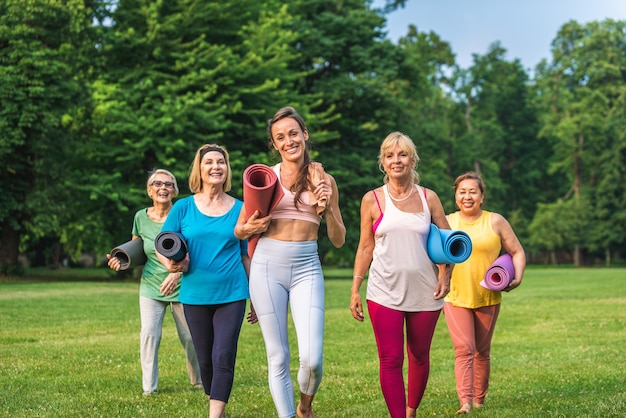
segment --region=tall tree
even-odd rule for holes
[[[482,174],[488,186],[486,207],[501,213],[516,223],[514,227],[521,236],[525,235],[525,227],[530,221],[538,203],[550,195],[550,182],[546,180],[546,168],[551,149],[546,142],[537,138],[539,126],[533,101],[531,84],[519,60],[506,61],[506,50],[497,42],[492,44],[485,55],[474,54],[473,64],[468,70],[459,69],[455,75],[455,95],[458,99],[458,114],[463,116],[464,125],[455,142],[454,159],[454,171],[458,174],[471,169]]]
[[[623,244],[624,238],[610,232],[623,225],[624,209],[620,205],[625,191],[621,181],[613,184],[623,173],[624,147],[622,128],[623,107],[626,90],[626,23],[609,19],[602,22],[592,22],[584,26],[572,21],[563,25],[552,44],[552,62],[538,66],[538,90],[543,118],[541,136],[551,142],[555,158],[551,169],[553,173],[563,175],[567,180],[568,191],[562,198],[574,200],[573,209],[568,215],[574,224],[581,218],[583,223],[574,237],[573,257],[575,265],[581,265],[583,250],[603,249],[606,254],[610,254],[611,249]]]
[[[17,263],[20,242],[27,232],[35,239],[45,235],[58,237],[61,233],[61,227],[74,212],[69,206],[72,199],[67,199],[67,186],[73,179],[69,163],[74,148],[83,138],[87,103],[89,96],[88,82],[96,45],[92,23],[98,2],[83,0],[69,0],[65,2],[53,2],[41,0],[5,0],[0,5],[0,138],[0,262],[3,272],[10,272]]]
[[[265,122],[277,108],[289,104],[308,103],[307,97],[297,95],[292,86],[301,75],[287,66],[297,55],[287,48],[297,36],[291,29],[293,20],[286,7],[277,1],[211,2],[196,0],[151,1],[145,0],[121,0],[112,14],[112,23],[104,45],[109,69],[96,84],[98,108],[95,113],[101,150],[94,156],[94,165],[100,168],[98,177],[91,179],[95,189],[106,190],[108,184],[117,183],[126,193],[110,195],[100,194],[99,200],[103,209],[113,204],[126,214],[119,219],[109,240],[118,240],[127,235],[131,214],[145,202],[143,182],[147,171],[157,167],[168,168],[178,177],[184,195],[186,177],[193,152],[204,143],[216,142],[226,146],[232,154],[234,194],[241,192],[241,173],[249,162],[265,159],[268,149],[265,133]]]

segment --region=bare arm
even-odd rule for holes
[[[171,273],[181,273],[187,271],[189,266],[189,254],[188,252],[181,261],[177,262],[168,258],[160,253],[156,249],[156,254],[159,260],[167,270]]]
[[[339,207],[339,192],[334,178],[327,174],[327,178],[330,182],[332,192],[330,196],[330,203],[326,209],[324,217],[326,218],[327,232],[329,239],[336,248],[342,247],[345,242],[346,230]]]
[[[364,195],[362,199],[360,213],[360,237],[358,246],[355,257],[353,271],[353,282],[351,292],[350,309],[353,317],[357,320],[362,322],[364,319],[364,312],[362,300],[360,294],[360,288],[369,267],[372,261],[374,245],[375,245],[373,227],[374,219],[380,215],[372,190]]]
[[[492,217],[492,226],[495,232],[500,236],[503,249],[512,257],[515,273],[515,277],[504,291],[511,291],[520,285],[522,281],[524,272],[526,265],[526,259],[525,252],[520,242],[508,221],[501,215],[493,212]]]
[[[258,210],[256,211],[248,218],[245,208],[245,206],[242,206],[240,213],[234,232],[236,237],[241,240],[248,239],[253,235],[262,233],[268,230],[271,220],[271,215],[264,217],[259,217],[260,214]]]
[[[427,202],[433,223],[441,229],[451,229],[446,216],[442,205],[438,196],[434,191],[427,189]],[[435,289],[434,296],[435,299],[441,299],[446,296],[450,289],[450,281],[453,268],[453,264],[438,264],[438,282]]]

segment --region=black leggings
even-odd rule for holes
[[[217,305],[192,305],[184,304],[185,315],[191,334],[199,364],[205,392],[211,399],[228,402],[233,383],[238,340],[245,312],[246,300]]]

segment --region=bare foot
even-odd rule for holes
[[[296,411],[297,415],[298,418],[315,418],[315,416],[311,408],[310,407],[307,411],[303,410],[300,403],[298,403]]]
[[[461,407],[456,413],[455,415],[458,415],[467,414],[471,412],[471,405],[470,403],[466,403],[461,406]]]
[[[474,409],[478,409],[482,408],[484,404],[483,403],[473,402],[473,407]]]

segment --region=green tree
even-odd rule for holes
[[[99,5],[96,1],[70,0],[63,2],[36,0],[4,0],[0,6],[0,149],[0,263],[4,266],[0,272],[10,273],[17,264],[19,245],[27,235],[34,240],[46,236],[59,238],[70,219],[79,213],[73,205],[70,190],[75,179],[73,168],[73,152],[88,130],[89,79],[94,61],[96,40],[92,25],[95,12]]]
[[[94,190],[106,190],[111,183],[117,184],[117,194],[98,194],[103,219],[108,208],[113,206],[120,215],[108,236],[108,241],[118,241],[126,236],[134,211],[146,204],[144,185],[146,172],[156,167],[168,168],[178,177],[184,195],[188,169],[195,151],[203,143],[215,142],[225,145],[232,154],[234,194],[241,193],[241,174],[248,163],[268,160],[268,148],[265,133],[266,121],[276,109],[290,103],[315,114],[306,95],[297,95],[293,86],[301,74],[290,69],[287,64],[298,55],[288,49],[296,35],[291,29],[293,19],[285,7],[278,1],[258,2],[254,1],[213,3],[196,0],[180,0],[164,2],[137,0],[121,0],[111,16],[112,23],[106,37],[105,50],[108,68],[96,84],[96,99],[98,106],[94,114],[100,142],[98,152],[92,156],[99,173],[90,180]]]
[[[583,225],[573,237],[573,256],[575,265],[582,265],[583,251],[602,249],[606,255],[624,242],[623,237],[610,232],[623,225],[624,209],[620,206],[624,193],[623,180],[613,184],[623,173],[624,154],[623,125],[622,119],[626,76],[626,23],[609,19],[603,22],[592,22],[584,26],[572,21],[562,27],[552,44],[553,60],[538,67],[537,83],[541,106],[542,122],[541,136],[550,142],[554,155],[551,173],[566,177],[568,188],[563,200],[574,199],[577,208],[584,202],[589,205]],[[572,219],[573,224],[577,223],[580,211],[571,211],[565,219]]]
[[[491,45],[485,56],[474,55],[474,63],[468,70],[459,70],[455,75],[455,93],[459,100],[458,112],[463,115],[464,125],[455,143],[454,160],[454,170],[457,175],[470,169],[483,174],[488,187],[488,207],[507,216],[518,210],[526,214],[529,222],[536,208],[537,203],[545,200],[551,189],[546,173],[550,149],[546,141],[537,138],[539,126],[532,94],[532,86],[519,60],[505,61],[506,50],[497,42]],[[513,225],[519,234],[524,232],[517,225]]]

